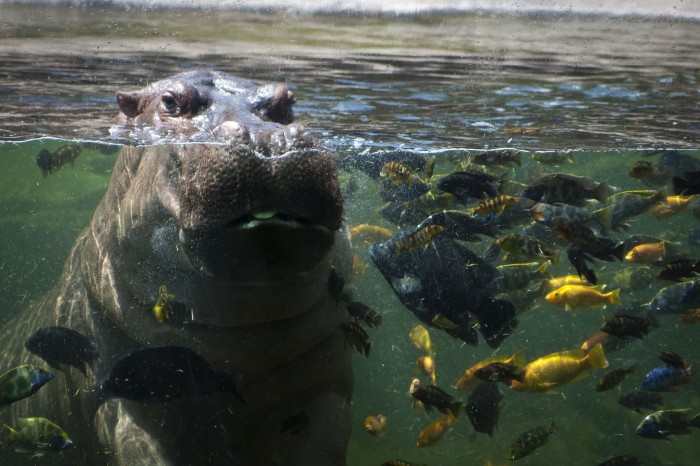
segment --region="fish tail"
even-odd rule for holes
[[[247,404],[246,400],[242,396],[240,392],[241,381],[243,377],[241,373],[235,372],[223,374],[223,379],[226,390],[230,392],[243,403]]]
[[[618,288],[606,294],[608,298],[608,302],[611,304],[621,304],[621,300],[619,295],[620,291],[620,289]]]
[[[690,425],[697,428],[700,428],[700,413],[692,417],[689,422]]]
[[[604,354],[603,349],[601,343],[597,343],[594,347],[586,356],[587,361],[587,365],[592,368],[606,368],[609,364]]]

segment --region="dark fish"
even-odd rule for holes
[[[628,175],[633,178],[642,180],[648,178],[653,175],[654,172],[652,163],[647,161],[637,161],[631,166],[628,171]]]
[[[600,392],[609,390],[613,388],[623,381],[628,375],[636,370],[636,365],[633,365],[627,368],[623,367],[615,369],[604,374],[598,382],[596,390]]]
[[[610,459],[598,464],[597,466],[641,466],[642,463],[640,461],[636,456],[632,455],[621,455]]]
[[[94,344],[79,332],[61,326],[48,326],[39,329],[25,341],[25,347],[30,351],[45,360],[51,367],[58,368],[59,364],[66,364],[75,367],[87,377],[87,368],[99,359],[99,355]]]
[[[651,319],[627,315],[617,315],[605,321],[601,327],[601,331],[621,338],[628,337],[642,338],[648,334],[651,323]]]
[[[575,268],[579,276],[585,278],[590,283],[594,285],[597,284],[598,280],[594,271],[588,267],[588,262],[593,262],[594,260],[584,252],[576,249],[567,249],[567,257],[569,261]]]
[[[64,165],[68,163],[72,165],[81,152],[81,148],[77,145],[69,144],[60,147],[52,153],[43,148],[36,157],[36,163],[42,171],[43,176],[45,177],[56,172]]]
[[[16,430],[6,425],[3,425],[0,433],[0,443],[13,449],[18,452],[32,452],[36,456],[41,457],[46,451],[50,450],[57,451],[72,446],[73,442],[62,428],[45,418],[41,417],[34,417],[30,418],[18,418]]]
[[[672,180],[672,190],[674,195],[687,195],[700,194],[700,171],[693,171],[691,172],[685,172],[673,177]]]
[[[475,242],[482,241],[478,235],[483,235],[495,238],[499,233],[500,229],[498,225],[492,222],[486,222],[474,217],[463,211],[453,210],[446,210],[432,215],[425,219],[417,228],[418,229],[433,225],[438,225],[443,227],[442,235],[451,238],[457,239],[462,241]]]
[[[344,322],[339,325],[346,344],[353,348],[360,354],[369,357],[371,346],[371,342],[367,333],[357,322]]]
[[[382,316],[365,304],[358,301],[354,301],[347,304],[348,313],[353,317],[365,323],[371,327],[378,328],[382,322]]]
[[[428,192],[417,198],[404,202],[387,203],[379,209],[379,213],[387,220],[400,226],[413,228],[427,217],[437,212],[454,208],[456,201],[455,197],[451,194],[447,193],[439,194]]]
[[[556,426],[553,421],[552,421],[549,427],[539,426],[524,433],[517,438],[513,443],[508,454],[507,459],[512,460],[516,460],[526,456],[545,444],[551,434],[558,431]]]
[[[549,204],[562,203],[580,206],[584,205],[587,199],[596,199],[602,202],[605,202],[611,191],[606,182],[598,183],[590,178],[571,175],[563,173],[555,173],[540,177],[528,185],[520,195],[538,202],[544,202]]]
[[[24,365],[13,368],[0,376],[0,411],[13,403],[28,397],[35,393],[48,382],[54,378],[54,373],[33,365]]]
[[[436,187],[443,191],[454,195],[461,203],[466,203],[473,199],[485,199],[495,197],[502,194],[503,179],[487,174],[474,171],[461,171],[449,174],[438,179],[436,183]]]
[[[507,166],[514,164],[518,166],[522,166],[522,154],[520,151],[509,149],[500,149],[498,150],[486,151],[472,155],[469,159],[471,163],[488,166],[498,165],[503,166]]]
[[[383,462],[381,466],[426,466],[425,464],[421,464],[413,463],[402,460],[391,460],[389,461]]]
[[[487,382],[480,382],[474,389],[470,395],[466,407],[466,412],[476,432],[485,433],[492,437],[494,432],[497,427],[501,408],[501,401],[504,396],[496,386],[497,385]]]
[[[660,354],[659,358],[670,367],[674,367],[682,369],[688,368],[689,366],[685,360],[681,356],[674,352],[669,350],[665,350]]]
[[[674,410],[668,410],[658,411],[647,416],[639,425],[635,431],[636,434],[643,437],[667,440],[669,435],[673,435],[690,434],[689,426],[700,428],[700,413],[689,419],[688,418],[689,409],[678,409]]]
[[[676,391],[676,386],[690,383],[693,372],[690,367],[685,368],[667,365],[655,368],[649,371],[645,376],[643,381],[640,386],[640,390],[656,392],[661,391]]]
[[[482,367],[475,371],[474,377],[483,381],[496,383],[497,382],[501,382],[510,385],[511,380],[520,380],[522,376],[520,368],[514,365],[501,362],[493,362],[483,367]]]
[[[608,238],[598,237],[591,228],[581,224],[568,224],[560,217],[553,227],[553,230],[560,234],[561,237],[570,243],[572,249],[580,250],[589,255],[598,259],[606,261],[623,260],[625,256],[625,246],[624,242],[617,242]]]
[[[427,412],[431,412],[432,408],[434,407],[444,414],[451,412],[454,416],[458,416],[460,409],[464,407],[464,404],[447,393],[445,391],[434,385],[430,385],[426,386],[418,386],[410,393],[415,399],[422,402],[425,406]]]
[[[618,402],[625,407],[634,410],[641,414],[643,409],[654,410],[663,405],[663,399],[660,394],[646,391],[637,390],[633,390],[621,394],[618,399]]]
[[[381,168],[388,162],[398,162],[408,166],[415,171],[423,170],[426,166],[427,160],[424,156],[418,153],[401,149],[386,151],[381,151],[373,153],[363,154],[352,154],[351,156],[340,158],[337,163],[339,168],[346,170],[352,168],[356,168],[376,180],[380,177]]]
[[[235,372],[229,373],[217,370],[205,359],[189,348],[176,346],[160,346],[139,349],[125,355],[115,362],[108,374],[101,382],[100,387],[105,394],[135,401],[165,401],[195,396],[204,396],[218,392],[230,392],[245,403],[240,393],[241,374]]]
[[[496,347],[516,328],[515,309],[510,302],[496,299],[486,291],[487,287],[498,275],[496,268],[484,261],[462,244],[440,235],[433,239],[430,248],[420,248],[413,253],[395,254],[391,239],[381,243],[374,243],[370,248],[370,256],[381,273],[390,284],[402,303],[424,324],[434,326],[433,321],[438,314],[455,324],[457,328],[442,328],[445,332],[471,345],[476,345],[478,341],[475,326],[475,320],[479,322],[479,330],[489,346]]]
[[[696,277],[700,271],[700,260],[679,259],[668,263],[661,267],[656,276],[657,278],[662,279],[676,281],[680,281],[684,278],[689,278]]]

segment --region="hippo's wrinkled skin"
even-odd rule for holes
[[[165,144],[124,148],[115,166],[110,185],[88,228],[77,239],[56,288],[43,302],[3,329],[3,368],[25,363],[46,364],[23,349],[23,341],[40,326],[59,325],[74,329],[93,339],[101,353],[101,369],[87,379],[76,369],[67,370],[33,396],[12,406],[5,415],[10,424],[19,416],[44,416],[64,427],[76,445],[60,454],[43,457],[54,464],[125,465],[343,465],[350,431],[349,401],[353,387],[351,359],[338,327],[348,316],[334,286],[329,286],[329,277],[349,277],[351,257],[348,235],[342,223],[342,205],[334,164],[298,126],[291,126],[293,97],[284,85],[262,86],[221,73],[196,72],[182,74],[152,85],[137,93],[116,94],[122,113],[116,135],[169,142]],[[211,362],[216,369],[243,373],[241,390],[246,406],[228,392],[165,403],[141,403],[114,398],[100,401],[95,384],[118,357],[141,346],[186,345]],[[188,311],[160,325],[151,311],[162,283]],[[288,419],[304,421],[285,429]],[[9,455],[26,465],[27,456]]]

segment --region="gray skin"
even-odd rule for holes
[[[68,450],[42,457],[51,464],[172,465],[344,465],[350,430],[349,401],[354,387],[350,353],[338,326],[349,319],[340,296],[337,277],[350,277],[352,257],[334,162],[300,126],[291,126],[294,98],[284,85],[259,85],[221,73],[191,72],[158,82],[138,92],[116,94],[121,113],[113,132],[122,137],[169,143],[121,149],[108,190],[90,223],[74,245],[56,288],[38,305],[2,328],[3,351],[0,366],[8,369],[22,363],[46,364],[23,348],[24,340],[41,326],[60,325],[79,331],[94,341],[102,358],[87,379],[75,368],[68,368],[33,396],[12,406],[2,417],[11,426],[17,417],[44,416],[66,429],[75,444]],[[241,393],[247,405],[228,392],[168,402],[137,402],[116,398],[105,399],[96,387],[108,368],[122,355],[143,346],[177,345],[190,347],[220,370],[242,373]],[[188,310],[159,325],[151,310],[161,284]],[[3,453],[3,464],[26,464],[27,455]],[[286,419],[306,420],[285,430]]]

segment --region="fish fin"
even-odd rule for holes
[[[594,347],[588,354],[586,357],[587,365],[592,368],[604,368],[608,367],[609,363],[605,357],[601,343],[597,343]]]
[[[4,423],[0,429],[0,443],[4,445],[8,445],[14,441],[17,435],[17,431],[16,431],[9,426]]]
[[[689,421],[689,425],[698,428],[700,428],[700,414],[696,414],[696,415],[692,417]]]
[[[609,303],[612,304],[622,304],[619,294],[620,293],[620,289],[618,288],[606,294],[609,296]]]
[[[525,364],[525,357],[524,350],[521,349],[517,351],[506,361],[510,364],[511,364],[519,369],[523,368]]]

